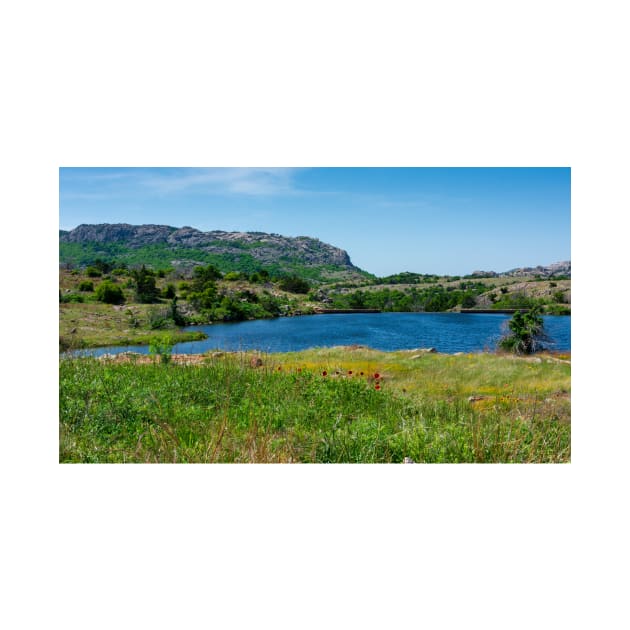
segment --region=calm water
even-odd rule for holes
[[[317,315],[190,327],[191,330],[203,330],[208,336],[207,340],[177,344],[173,349],[173,353],[192,354],[217,349],[230,351],[255,349],[266,352],[285,352],[317,347],[359,344],[386,351],[427,347],[433,347],[439,352],[446,353],[494,350],[511,316],[502,314],[415,313],[382,313],[378,314],[347,314]],[[570,351],[571,316],[544,316],[545,330],[554,342],[553,350]],[[90,350],[86,352],[95,356],[107,353],[117,353],[125,351],[148,353],[147,346],[116,346]]]

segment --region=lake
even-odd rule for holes
[[[511,316],[506,314],[414,313],[379,313],[375,314],[327,314],[189,327],[190,330],[202,330],[208,335],[208,339],[174,345],[173,352],[179,354],[195,354],[215,349],[229,351],[259,350],[265,352],[284,352],[301,350],[307,348],[358,344],[385,351],[431,347],[442,353],[493,351]],[[571,351],[571,316],[544,316],[545,330],[555,344],[550,349],[561,351]],[[107,353],[115,354],[125,351],[148,353],[148,346],[114,346],[87,350],[80,353],[97,356]]]

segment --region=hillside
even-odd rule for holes
[[[233,232],[215,231],[203,232],[191,227],[178,228],[162,225],[101,224],[92,225],[84,224],[70,231],[59,231],[60,263],[79,265],[91,264],[96,258],[113,259],[130,265],[144,264],[160,267],[172,267],[178,270],[188,270],[200,263],[212,263],[222,271],[240,271],[251,273],[261,268],[278,275],[292,273],[317,281],[350,280],[370,277],[367,273],[353,265],[346,251],[310,237],[290,237],[259,232]]]
[[[530,276],[552,278],[561,277],[571,277],[571,261],[562,261],[546,265],[541,265],[534,267],[527,267],[515,268],[508,271],[498,273],[493,271],[474,271],[472,274],[473,277],[528,277]]]

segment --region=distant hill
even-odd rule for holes
[[[499,273],[492,271],[474,271],[471,275],[474,277],[517,277],[534,276],[538,275],[544,277],[564,276],[571,277],[571,261],[561,261],[545,266],[527,267],[517,268],[504,272]]]
[[[367,273],[353,265],[347,252],[341,249],[307,236],[290,237],[260,232],[236,232],[214,231],[204,232],[188,226],[180,228],[163,225],[97,224],[83,224],[70,231],[59,230],[60,262],[81,265],[89,264],[98,258],[114,259],[129,264],[147,264],[159,267],[173,267],[186,270],[200,263],[212,263],[223,271],[239,271],[252,272],[262,268],[281,274],[294,273],[316,280],[349,280],[370,277]]]

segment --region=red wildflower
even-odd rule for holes
[[[323,377],[326,377],[327,375],[327,371],[323,371],[322,374]]]
[[[352,375],[353,373],[352,369],[351,371],[350,369],[348,372],[348,375]]]
[[[379,373],[375,373],[374,376],[375,379],[379,379],[380,378],[380,374]]]
[[[378,384],[376,384],[375,387],[376,390],[380,390],[381,388],[382,387]]]
[[[278,369],[279,372],[282,368],[281,367],[281,366],[278,366],[277,370]]]

